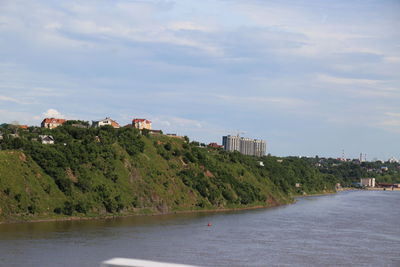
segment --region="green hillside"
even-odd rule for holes
[[[52,214],[55,208],[61,205],[66,201],[66,197],[59,189],[52,178],[45,174],[39,166],[22,152],[18,151],[0,151],[0,218],[6,218],[10,216],[23,219],[28,216],[34,214],[48,215]]]
[[[303,193],[315,193],[334,190],[335,179],[331,176],[322,174],[302,159],[294,158],[286,158],[282,161],[270,156],[258,158],[200,146],[197,142],[161,135],[151,135],[146,131],[142,133],[132,128],[115,129],[111,127],[91,128],[81,128],[65,125],[52,130],[32,127],[27,130],[16,129],[8,126],[2,128],[3,138],[0,142],[0,220],[6,221],[75,216],[83,217],[132,214],[152,214],[194,210],[239,208],[257,206],[272,206],[291,202],[293,195]],[[55,138],[55,144],[49,145],[41,144],[38,135],[49,134]],[[295,183],[300,183],[302,188],[296,188]],[[260,161],[265,165],[260,167]]]

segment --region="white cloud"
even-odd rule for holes
[[[337,84],[342,85],[376,85],[380,83],[381,82],[380,80],[366,79],[345,78],[341,77],[336,77],[324,74],[319,74],[316,79],[322,82]]]
[[[55,109],[49,109],[41,115],[45,116],[43,117],[52,118],[65,118],[65,116]]]
[[[104,40],[111,42],[113,47],[129,46],[133,42],[162,43],[195,48],[213,54],[220,50],[210,42],[184,35],[180,31],[210,31],[211,27],[188,20],[177,20],[173,18],[165,18],[161,20],[153,19],[157,14],[166,13],[158,2],[134,2],[104,3],[94,6],[90,3],[83,4],[71,1],[71,3],[63,4],[59,7],[51,7],[41,3],[29,4],[23,7],[16,3],[10,2],[6,14],[1,20],[6,30],[26,36],[42,45],[60,49],[84,49],[103,48],[109,44],[98,42]],[[25,9],[31,10],[21,17],[18,9]],[[109,17],[113,19],[103,19]]]
[[[393,117],[400,117],[400,113],[390,112],[386,112],[385,115]]]
[[[393,99],[398,98],[400,101],[400,89],[395,86],[399,83],[395,80],[384,79],[380,80],[376,79],[367,79],[340,77],[324,74],[317,74],[315,80],[316,84],[320,83],[319,87],[322,87],[333,92],[335,91],[340,92],[345,92],[347,97],[355,98],[364,97],[376,99],[379,98],[389,99],[387,98]]]
[[[390,8],[391,3],[313,2],[241,0],[237,1],[156,1],[83,1],[74,0],[61,2],[5,0],[0,12],[0,33],[5,37],[1,44],[3,55],[0,65],[0,103],[4,104],[2,120],[16,119],[26,122],[43,119],[43,116],[64,117],[57,109],[50,109],[42,114],[41,107],[53,107],[64,110],[71,119],[73,112],[85,117],[119,114],[136,99],[135,114],[163,114],[164,118],[152,119],[157,127],[164,127],[170,131],[211,134],[219,126],[233,129],[237,123],[234,117],[227,119],[225,113],[230,110],[252,113],[247,123],[254,124],[253,118],[273,114],[277,121],[272,127],[279,129],[282,125],[295,123],[293,119],[299,112],[305,120],[326,122],[332,126],[331,133],[335,137],[335,124],[367,126],[393,131],[398,128],[397,106],[400,99],[398,72],[400,59],[398,37],[391,20],[373,6]],[[23,100],[27,114],[17,113],[4,115],[6,109],[18,111]],[[270,128],[269,124],[256,126],[262,131]],[[190,112],[180,113],[188,107]],[[357,14],[348,10],[358,10]],[[305,139],[315,133],[309,133]]]
[[[381,122],[381,125],[385,126],[394,127],[400,127],[400,119],[388,119],[390,120],[385,120]],[[400,129],[400,128],[398,129],[399,131]]]
[[[190,21],[177,21],[169,24],[168,28],[172,30],[177,30],[175,31],[183,30],[198,31],[207,32],[211,32],[215,30],[213,28],[204,25],[198,24],[194,22]]]
[[[202,128],[202,122],[201,122],[197,120],[189,119],[180,117],[168,116],[163,116],[165,117],[160,117],[153,119],[153,122],[156,123],[166,126],[176,128],[182,128],[180,129],[189,128]]]
[[[271,105],[278,108],[298,108],[303,106],[310,105],[311,103],[299,98],[283,97],[261,97],[263,96],[257,97],[236,96],[230,95],[215,95],[219,98],[224,101],[236,104],[240,104],[249,107]]]
[[[391,119],[385,119],[376,123],[376,127],[384,130],[387,132],[400,133],[400,119],[397,119],[393,118]]]
[[[30,125],[35,124],[39,122],[38,118],[27,112],[21,112],[8,110],[0,109],[0,123],[9,123],[14,121],[18,121],[21,124],[28,124]]]
[[[391,133],[400,133],[400,113],[395,111],[389,111],[387,112],[383,112],[372,114],[368,117],[366,124],[367,124],[372,127]],[[381,107],[381,109],[387,109],[387,107]]]
[[[12,97],[4,96],[0,95],[0,101],[5,101],[12,102],[20,104],[23,103],[17,99],[16,99]]]
[[[196,120],[177,116],[154,116],[151,120],[153,123],[153,128],[157,129],[161,129],[165,133],[175,133],[179,135],[185,135],[189,136],[191,140],[195,140],[207,142],[214,142],[220,140],[221,135],[223,135],[229,132],[229,130],[225,129],[218,123],[216,124],[205,121]]]
[[[385,61],[391,63],[400,63],[400,57],[392,56],[388,56],[384,58]]]
[[[62,28],[62,25],[59,23],[55,22],[51,22],[47,24],[43,27],[46,29],[51,30],[58,30]]]

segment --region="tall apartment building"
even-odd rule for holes
[[[238,151],[243,154],[247,155],[258,156],[264,156],[266,152],[266,143],[264,140],[260,140],[235,136],[227,135],[229,136],[223,136],[223,145],[225,150],[230,151]]]

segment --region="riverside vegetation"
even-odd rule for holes
[[[53,130],[36,127],[31,127],[25,130],[4,124],[0,128],[3,138],[0,142],[0,221],[25,221],[45,219],[60,219],[74,217],[118,216],[136,214],[156,214],[186,211],[245,208],[260,206],[269,207],[292,202],[296,194],[334,192],[337,179],[332,175],[321,172],[304,159],[294,157],[281,159],[272,156],[256,157],[243,155],[237,152],[232,153],[219,149],[203,147],[197,142],[189,142],[187,136],[183,139],[170,137],[163,135],[150,135],[148,131],[140,132],[136,129],[129,127],[115,129],[109,126],[98,128],[73,127],[78,122],[69,122]],[[57,142],[52,145],[46,145],[37,140],[39,135],[52,135]],[[296,183],[300,183],[302,188],[296,188]],[[260,166],[259,161],[264,162],[264,166]]]

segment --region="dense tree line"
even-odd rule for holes
[[[360,181],[360,178],[374,177],[379,184],[379,182],[386,183],[400,183],[400,164],[395,162],[370,161],[370,162],[365,161],[361,162],[358,160],[342,161],[337,159],[316,157],[314,158],[306,158],[305,160],[311,165],[315,166],[322,173],[331,175],[336,177],[337,181],[344,186],[353,186]]]

